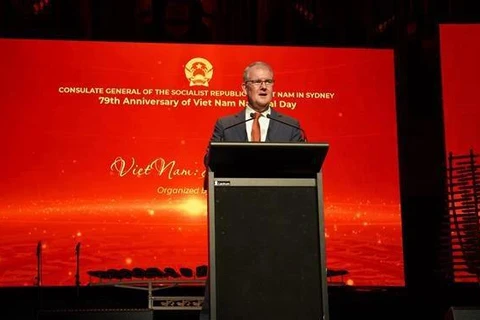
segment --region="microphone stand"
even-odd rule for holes
[[[38,309],[42,309],[43,302],[42,295],[42,291],[41,286],[42,288],[43,260],[43,253],[42,242],[40,239],[37,244],[36,250],[37,264],[37,273],[36,278],[35,285],[38,289],[37,290],[37,307]]]
[[[79,296],[80,278],[80,248],[81,244],[82,243],[78,242],[75,248],[76,262],[76,270],[75,279],[75,283],[77,290],[77,296]]]
[[[302,135],[303,142],[307,142],[307,139],[305,131],[301,127],[294,125],[282,120],[276,118],[271,116],[270,114],[266,114],[268,115],[266,117],[271,120],[278,122],[291,127],[297,129],[301,131]]]
[[[42,241],[38,241],[36,250],[37,262],[37,273],[35,286],[40,287],[42,284]]]
[[[221,140],[223,143],[224,137],[224,132],[232,128],[245,123],[254,119],[255,115],[256,114],[252,112],[251,114],[250,112],[250,118],[241,121],[233,124],[226,127],[222,130],[222,135]]]

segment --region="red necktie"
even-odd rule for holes
[[[261,137],[259,119],[261,115],[261,114],[257,112],[255,115],[252,126],[251,137],[251,141],[254,142],[259,142],[261,141]]]

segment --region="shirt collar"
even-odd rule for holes
[[[258,112],[256,111],[247,104],[245,111],[246,119],[250,118],[250,114],[253,112],[254,113]],[[270,106],[260,114],[266,116],[271,114],[271,108]]]

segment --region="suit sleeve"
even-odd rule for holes
[[[293,128],[292,133],[292,135],[290,141],[293,142],[304,142],[306,141],[304,136],[303,135],[302,131],[296,128]],[[294,125],[300,128],[301,128],[299,121],[295,120],[294,121]]]
[[[212,135],[210,139],[210,142],[219,142],[224,140],[224,126],[220,120],[217,120],[215,124],[214,129]],[[207,168],[208,165],[209,149],[209,145],[208,144],[204,158],[204,163]]]
[[[217,142],[224,141],[224,127],[225,127],[222,122],[223,121],[217,120],[215,124],[211,139],[210,138],[210,142]]]
[[[219,142],[224,140],[224,126],[220,120],[217,120],[215,124],[214,129],[212,135],[210,139],[210,142]],[[204,156],[204,164],[206,172],[206,174],[204,180],[204,187],[205,191],[208,187],[208,173],[209,153],[209,144],[206,149],[206,152]]]

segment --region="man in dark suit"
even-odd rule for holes
[[[234,142],[255,141],[255,133],[252,140],[252,129],[257,125],[257,121],[253,115],[258,114],[258,123],[260,127],[260,142],[298,142],[305,141],[299,123],[296,119],[280,113],[271,108],[271,102],[273,97],[274,77],[272,68],[265,62],[258,61],[253,63],[246,67],[243,76],[242,88],[248,99],[248,104],[245,109],[236,114],[222,117],[217,120],[212,136],[211,141],[225,141]]]
[[[275,81],[272,68],[267,63],[260,61],[252,63],[245,68],[243,75],[242,89],[247,96],[248,104],[245,109],[236,114],[222,117],[216,121],[211,141],[219,142],[223,141],[230,142],[302,142],[306,141],[298,120],[286,115],[279,113],[271,108],[271,104],[273,97],[273,89]],[[204,300],[200,316],[200,320],[210,320],[209,279],[207,278]],[[205,164],[208,165],[208,150],[205,159]],[[207,184],[205,179],[205,189]]]

